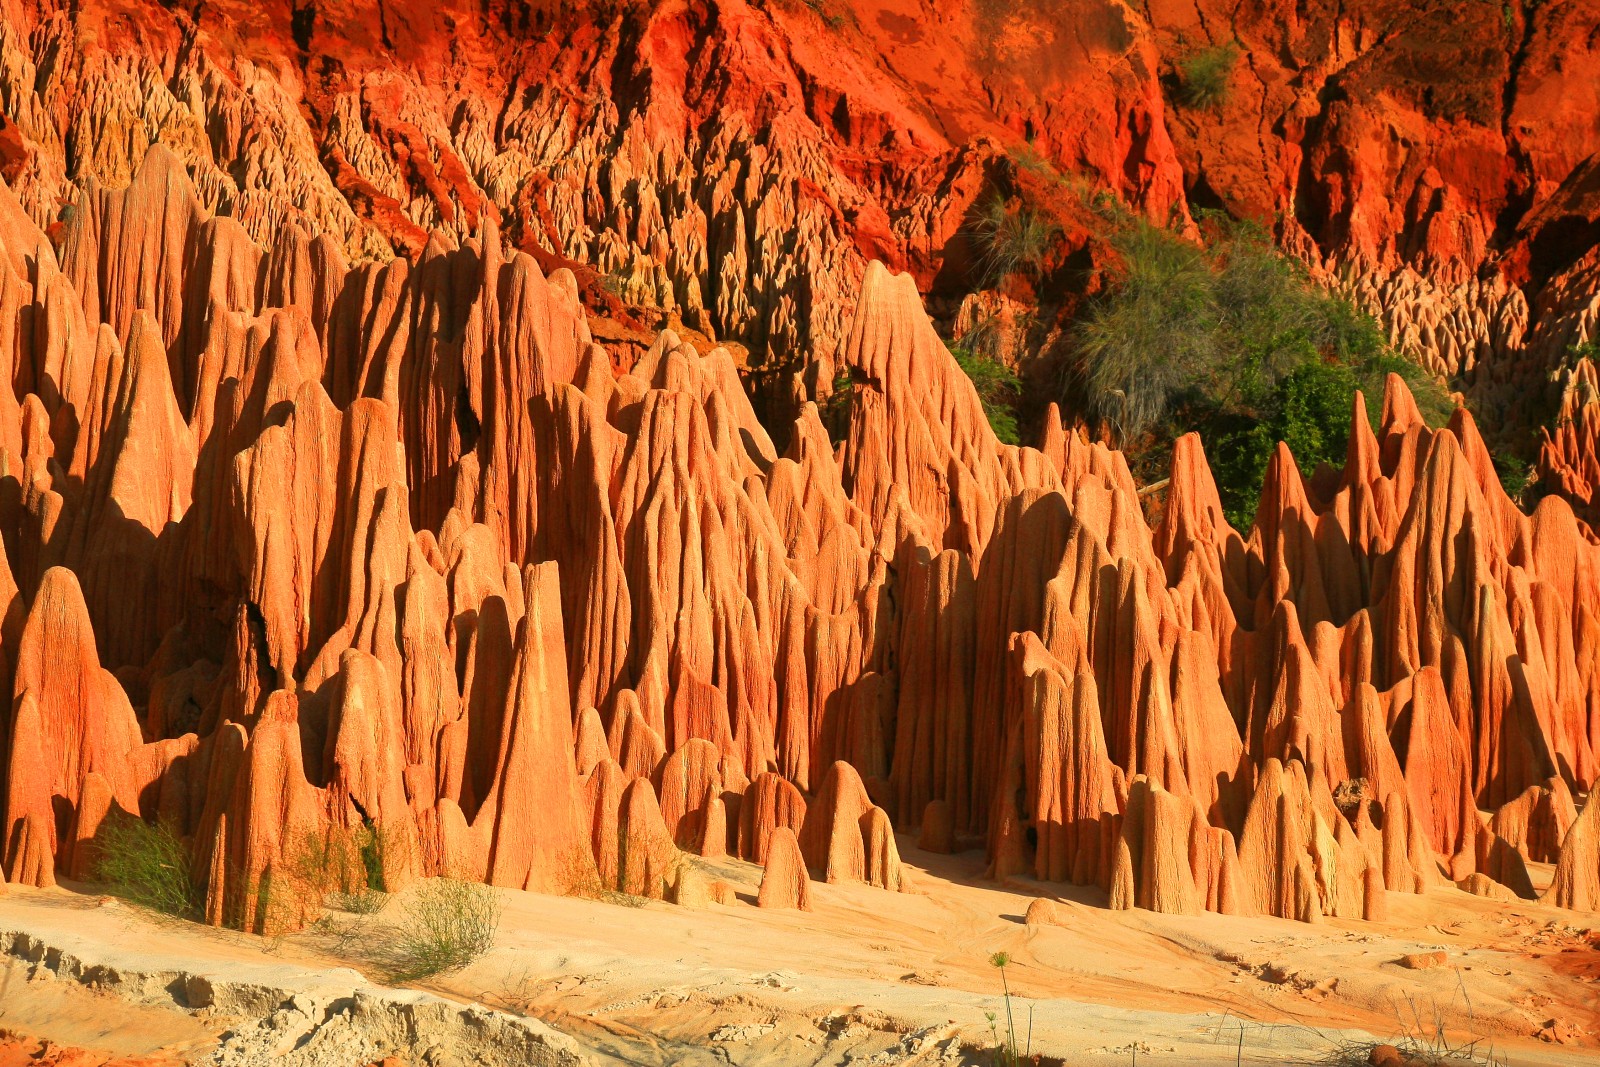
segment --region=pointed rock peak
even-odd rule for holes
[[[771,909],[811,911],[810,882],[805,862],[793,831],[786,826],[779,826],[772,833],[765,860],[765,864],[758,897],[758,906]]]
[[[1277,651],[1282,658],[1288,658],[1292,649],[1298,648],[1307,660],[1311,659],[1300,622],[1298,609],[1292,600],[1284,599],[1275,605],[1272,617],[1272,630]]]
[[[191,191],[193,187],[182,159],[167,146],[159,141],[150,146],[133,176],[132,187],[153,189],[177,183]]]
[[[1386,376],[1381,421],[1381,428],[1384,435],[1403,434],[1413,427],[1426,428],[1426,424],[1407,385],[1399,375],[1391,372]]]
[[[1157,552],[1171,565],[1185,548],[1196,545],[1221,545],[1231,529],[1225,517],[1219,493],[1199,435],[1191,432],[1180,437],[1174,446],[1166,505],[1156,535]]]
[[[0,794],[5,799],[4,822],[0,822],[0,858],[5,862],[1,880],[42,887],[53,886],[56,848],[56,823],[52,809],[53,786],[39,704],[31,689],[19,694],[10,732],[6,790]]]
[[[577,772],[581,776],[587,776],[599,765],[610,760],[609,747],[599,713],[595,708],[589,707],[580,712],[575,745],[575,759]]]
[[[34,276],[29,260],[40,262],[39,277],[49,276],[57,269],[54,250],[49,240],[28,214],[7,182],[0,180],[0,260],[9,259],[11,269],[19,279]]]
[[[1064,468],[1067,446],[1067,432],[1063,425],[1058,404],[1052,400],[1048,406],[1040,438],[1039,451],[1046,456],[1058,473]]]
[[[1465,407],[1458,407],[1452,414],[1447,428],[1460,444],[1460,449],[1473,480],[1486,499],[1514,510],[1515,506],[1505,492],[1488,447],[1484,441],[1473,416]]]
[[[946,364],[954,364],[928,319],[914,279],[909,273],[895,274],[879,261],[871,261],[867,266],[851,329],[841,357],[845,363],[861,372],[888,392],[901,383],[918,390],[906,399],[920,399],[945,374]]]
[[[1578,910],[1600,910],[1600,796],[1592,793],[1583,810],[1571,825],[1562,844],[1551,884],[1542,898],[1543,902]]]
[[[821,420],[816,403],[807,402],[795,419],[794,428],[785,457],[803,465],[808,458],[826,459],[831,465],[833,461],[834,447]]]
[[[592,866],[593,856],[577,845],[586,839],[579,807],[575,741],[567,680],[557,563],[530,564],[524,571],[526,612],[518,631],[515,664],[504,712],[494,800],[495,811],[489,873],[493,884],[544,891],[564,891],[568,868],[584,853]],[[528,812],[539,812],[539,819],[529,820]]]
[[[64,567],[51,567],[41,579],[28,616],[23,648],[19,654],[18,671],[18,691],[34,680],[28,673],[36,667],[41,684],[67,661],[80,670],[100,667],[95,642],[83,593],[76,574]],[[35,638],[30,646],[28,639],[30,634]]]
[[[108,444],[117,449],[111,494],[124,515],[158,535],[168,522],[181,517],[190,504],[196,459],[192,434],[182,415],[174,390],[166,351],[157,322],[149,312],[141,309],[134,313],[116,401],[115,423]]]
[[[1432,436],[1421,476],[1410,492],[1411,499],[1405,503],[1405,524],[1416,529],[1433,529],[1435,536],[1454,535],[1464,517],[1482,518],[1485,502],[1476,476],[1465,455],[1459,438],[1454,433],[1439,433]],[[1405,537],[1404,525],[1396,543]],[[1437,528],[1441,523],[1457,529]]]
[[[1262,503],[1272,502],[1276,507],[1276,513],[1280,516],[1297,509],[1303,516],[1309,514],[1310,507],[1303,477],[1292,452],[1286,442],[1278,441],[1263,480]]]
[[[663,379],[670,357],[681,352],[684,346],[677,333],[669,328],[661,331],[647,350],[640,356],[631,369],[631,374],[653,388],[667,388],[667,382]]]
[[[583,349],[573,380],[571,384],[599,407],[604,412],[616,387],[616,377],[612,369],[609,356],[597,345],[592,344]]]
[[[126,348],[126,359],[124,365],[124,381],[138,382],[142,380],[159,381],[164,383],[169,392],[171,388],[171,377],[159,324],[149,310],[136,309],[133,315]]]
[[[1371,427],[1366,401],[1361,391],[1357,390],[1353,396],[1350,428],[1345,466],[1342,481],[1345,486],[1363,485],[1368,484],[1381,475],[1381,458],[1379,445]]]
[[[632,781],[624,790],[618,814],[618,861],[619,887],[623,892],[652,899],[664,899],[667,881],[677,861],[678,852],[663,818],[654,790],[647,780]]]

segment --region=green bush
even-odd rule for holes
[[[479,883],[440,877],[418,884],[395,931],[389,961],[390,976],[397,982],[412,982],[461,969],[492,949],[500,917],[500,901],[493,888]]]
[[[1021,387],[1020,380],[1014,371],[999,360],[961,346],[952,346],[950,352],[957,364],[971,381],[977,393],[990,426],[996,437],[1003,444],[1015,445],[1019,442],[1015,406]]]
[[[990,284],[997,284],[1017,273],[1039,271],[1059,229],[1034,207],[1024,202],[1013,210],[999,193],[995,193],[981,205],[972,226],[980,248],[979,267]]]
[[[1207,443],[1218,456],[1214,471],[1229,521],[1236,527],[1246,531],[1252,523],[1268,464],[1279,440],[1287,443],[1303,473],[1312,474],[1320,462],[1341,467],[1346,456],[1353,399],[1360,382],[1353,369],[1338,363],[1309,362],[1284,376],[1278,383],[1263,419],[1233,419],[1211,434]]]
[[[360,871],[363,881],[349,890],[333,893],[332,902],[342,910],[357,914],[370,915],[382,910],[388,899],[387,888],[383,872],[384,854],[387,848],[387,836],[367,820],[354,834],[351,842],[360,866]]]
[[[1112,292],[1077,323],[1076,342],[1085,367],[1089,398],[1096,414],[1112,424],[1125,446],[1167,415],[1182,393],[1195,387],[1220,359],[1216,348],[1219,325],[1211,269],[1201,249],[1146,224],[1136,223],[1113,239],[1124,269]]]
[[[830,394],[818,403],[818,415],[831,441],[836,444],[844,440],[848,435],[855,402],[855,383],[848,369],[841,367],[832,380]]]
[[[203,912],[203,898],[196,890],[191,877],[190,857],[183,843],[164,825],[147,823],[138,818],[118,814],[104,821],[94,839],[97,858],[93,868],[95,877],[113,895],[163,914],[181,918],[194,918]]]
[[[1205,247],[1144,223],[1132,224],[1113,240],[1123,266],[1105,293],[1075,326],[1078,369],[1092,411],[1114,429],[1137,469],[1143,455],[1163,458],[1174,437],[1189,430],[1200,430],[1229,521],[1242,530],[1251,524],[1264,475],[1278,440],[1286,441],[1306,476],[1321,462],[1341,465],[1346,452],[1354,393],[1366,394],[1368,416],[1376,427],[1386,375],[1396,372],[1407,382],[1425,419],[1435,427],[1446,421],[1454,405],[1446,391],[1414,364],[1391,352],[1377,323],[1345,297],[1318,287],[1299,264],[1278,252],[1259,227],[1203,217],[1215,238]]]
[[[1178,99],[1184,106],[1197,110],[1208,110],[1218,108],[1226,102],[1230,91],[1231,76],[1240,56],[1239,48],[1233,41],[1203,48],[1189,54],[1178,62],[1177,71],[1179,80]]]

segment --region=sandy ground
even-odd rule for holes
[[[754,1065],[988,1063],[989,1012],[1004,1033],[1006,1005],[991,954],[1004,950],[1017,1038],[1050,1063],[1324,1063],[1342,1041],[1446,1032],[1455,1044],[1476,1039],[1510,1065],[1600,1063],[1600,915],[1486,901],[1452,889],[1391,897],[1389,923],[1330,921],[1314,926],[1279,920],[1107,911],[1098,892],[1012,881],[1001,887],[981,880],[982,854],[934,857],[901,840],[916,891],[894,895],[862,886],[814,886],[812,913],[762,911],[751,906],[760,869],[736,861],[698,862],[742,888],[740,904],[697,911],[659,903],[617,903],[506,892],[496,948],[467,969],[422,986],[426,992],[539,1020],[569,1036],[595,1064]],[[321,928],[275,942],[161,920],[86,893],[13,889],[0,899],[0,930],[27,930],[51,946],[69,939],[81,958],[110,951],[121,969],[201,971],[291,992],[322,982],[378,985],[382,977],[364,961],[405,909],[401,898],[373,917],[336,916]],[[91,992],[80,983],[30,981],[16,961],[0,973],[0,1026],[86,1047],[195,1059],[241,1023],[238,1010],[181,1011],[155,997]],[[1021,920],[1031,898],[1061,899],[1065,926],[1029,928]],[[1399,965],[1404,954],[1445,951],[1446,965],[1417,971]]]

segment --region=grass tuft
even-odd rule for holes
[[[982,204],[973,223],[973,229],[980,247],[979,267],[990,284],[997,284],[1018,273],[1035,273],[1041,268],[1059,229],[1031,205],[1024,203],[1013,210],[997,192]]]
[[[491,950],[500,920],[500,900],[493,888],[479,883],[441,877],[418,884],[396,927],[387,962],[391,978],[398,982],[412,982],[459,970]]]
[[[1337,1042],[1320,1062],[1327,1067],[1368,1067],[1374,1063],[1395,1062],[1378,1051],[1386,1047],[1394,1049],[1399,1061],[1410,1067],[1503,1067],[1508,1062],[1478,1039],[1453,1044],[1441,1034],[1429,1036],[1406,1035],[1386,1041],[1361,1040]]]
[[[1352,1067],[1376,1063],[1404,1063],[1408,1067],[1506,1067],[1507,1061],[1496,1053],[1494,1047],[1479,1037],[1454,1041],[1446,1034],[1445,1015],[1436,1001],[1427,1007],[1408,994],[1403,1007],[1397,1003],[1395,1009],[1399,1034],[1387,1041],[1357,1040],[1334,1040],[1322,1062],[1329,1067]],[[1466,1002],[1467,1012],[1475,1017],[1469,997]],[[1464,983],[1461,987],[1462,996],[1467,995]],[[1383,1049],[1394,1050],[1387,1055],[1382,1054]]]
[[[163,824],[150,824],[132,816],[116,815],[102,824],[95,838],[95,847],[98,854],[94,869],[96,879],[105,884],[112,895],[165,915],[188,919],[196,918],[203,911],[203,901],[193,885],[189,853],[181,841]]]
[[[1225,104],[1230,94],[1232,73],[1240,56],[1239,48],[1233,41],[1198,49],[1184,57],[1177,65],[1179,80],[1178,99],[1184,106],[1194,110],[1214,110]]]

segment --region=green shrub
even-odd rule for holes
[[[1010,960],[1009,952],[1000,951],[992,954],[989,962],[1001,973],[1005,1015],[1005,1033],[1002,1039],[997,1013],[986,1013],[993,1049],[990,1062],[994,1067],[1021,1067],[1025,1063],[1033,1062],[1031,1051],[1031,1007],[1028,1039],[1026,1051],[1019,1040],[1006,973]]]
[[[1207,443],[1217,455],[1214,472],[1228,519],[1238,529],[1247,530],[1252,523],[1265,474],[1278,440],[1287,443],[1303,473],[1311,474],[1320,462],[1341,467],[1346,456],[1353,399],[1360,381],[1350,368],[1338,363],[1308,362],[1280,379],[1263,419],[1233,419],[1209,436]]]
[[[96,879],[104,884],[111,894],[143,907],[171,916],[192,919],[203,913],[203,898],[193,885],[189,853],[182,842],[164,825],[147,823],[135,817],[117,814],[103,822],[94,840],[97,857],[93,870]]]
[[[1003,197],[995,193],[981,205],[972,226],[980,248],[979,267],[990,284],[997,284],[1017,273],[1039,271],[1059,229],[1027,202],[1012,210]]]
[[[1197,110],[1208,110],[1218,108],[1226,102],[1230,91],[1231,77],[1240,55],[1238,45],[1230,41],[1194,51],[1179,61],[1177,67],[1179,82],[1178,99],[1186,107]]]
[[[419,884],[407,905],[393,936],[388,970],[396,982],[412,982],[461,969],[492,949],[500,915],[500,901],[493,888],[479,883],[439,877]]]
[[[855,382],[848,369],[841,367],[832,380],[830,394],[818,403],[818,415],[831,441],[836,444],[844,440],[848,435],[855,402]]]
[[[1201,249],[1143,223],[1135,224],[1112,239],[1125,268],[1113,291],[1077,323],[1076,342],[1085,367],[1089,399],[1097,415],[1111,423],[1125,445],[1168,414],[1180,395],[1204,379],[1220,357],[1216,350],[1218,326],[1210,267]]]
[[[1018,429],[1014,406],[1020,393],[1021,383],[1015,372],[999,360],[964,347],[952,346],[950,351],[957,364],[971,381],[977,393],[990,426],[996,437],[1003,444],[1014,445],[1018,443]]]
[[[1123,266],[1111,286],[1074,327],[1079,371],[1091,410],[1115,431],[1137,471],[1143,454],[1163,459],[1172,439],[1189,430],[1200,430],[1229,522],[1244,530],[1252,523],[1262,481],[1277,442],[1286,441],[1307,477],[1321,461],[1340,466],[1346,453],[1353,399],[1358,388],[1366,395],[1368,416],[1376,428],[1386,376],[1395,372],[1407,382],[1426,421],[1441,426],[1454,408],[1448,393],[1417,366],[1390,351],[1376,322],[1346,297],[1318,287],[1299,264],[1278,252],[1258,226],[1201,218],[1216,234],[1206,247],[1143,223],[1135,223],[1113,238]]]

